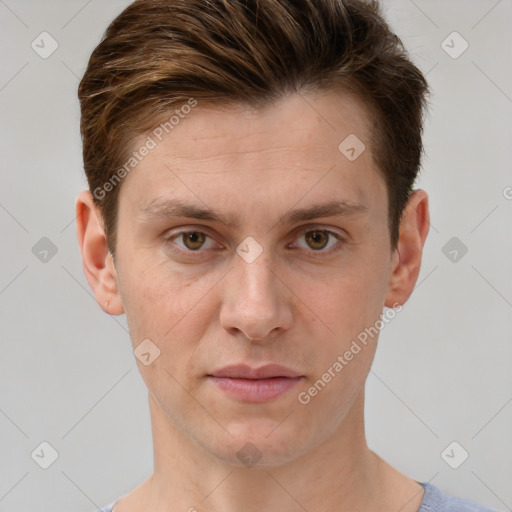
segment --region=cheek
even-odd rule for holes
[[[371,329],[382,313],[384,298],[383,289],[376,280],[380,275],[359,272],[332,280],[322,293],[310,293],[309,298],[311,306],[322,320],[317,322],[312,334],[322,348],[310,380],[307,384],[305,399],[310,399],[309,406],[312,414],[325,418],[325,410],[330,409],[328,424],[332,427],[340,422],[363,387],[375,355],[378,337],[378,331]]]
[[[210,319],[214,294],[208,293],[220,279],[215,275],[200,276],[185,269],[181,272],[171,268],[169,262],[156,263],[152,260],[151,264],[133,264],[127,271],[123,279],[123,301],[134,345],[144,338],[149,338],[168,350],[168,345],[179,342],[181,346],[186,345],[188,340],[194,341],[201,335],[206,319]],[[187,333],[186,339],[183,332]]]
[[[385,284],[387,278],[378,262],[367,262],[361,261],[356,268],[353,268],[349,271],[331,275],[323,283],[317,282],[315,286],[306,286],[300,295],[306,298],[304,302],[314,311],[323,322],[318,322],[320,328],[324,325],[327,333],[339,340],[348,341],[351,336],[356,336],[360,330],[374,323],[383,310],[386,289]]]
[[[149,339],[159,350],[159,356],[148,367],[137,360],[141,375],[150,391],[164,403],[166,396],[173,396],[173,402],[183,400],[182,385],[191,390],[194,384],[193,379],[197,362],[197,352],[206,329],[211,322],[212,309],[211,294],[205,294],[215,284],[205,277],[204,281],[172,271],[162,265],[158,266],[154,265],[150,267],[132,267],[124,281],[125,308],[132,344],[134,349],[144,340]]]

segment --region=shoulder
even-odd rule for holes
[[[436,487],[428,483],[421,483],[424,487],[424,496],[420,508],[417,512],[496,512],[496,511],[479,504],[468,499],[450,496],[445,494]]]

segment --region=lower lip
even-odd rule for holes
[[[245,379],[208,376],[221,389],[227,394],[237,399],[248,402],[260,403],[272,400],[284,394],[296,385],[303,377],[298,377],[294,378],[280,377],[261,379]]]

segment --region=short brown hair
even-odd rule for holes
[[[131,4],[110,24],[102,40],[93,52],[79,87],[84,167],[91,191],[101,190],[128,158],[135,139],[147,133],[168,117],[174,109],[190,100],[215,104],[237,103],[257,108],[265,106],[290,93],[350,90],[363,100],[372,115],[371,154],[387,186],[388,198],[388,223],[392,248],[396,248],[401,217],[420,167],[422,152],[423,116],[428,88],[425,77],[411,62],[398,36],[393,33],[384,19],[377,1],[350,0],[138,0]],[[111,186],[108,193],[92,194],[102,214],[110,252],[114,254],[116,242],[117,205],[120,186]]]

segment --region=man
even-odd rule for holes
[[[364,386],[374,356],[384,308],[399,308],[408,300],[418,276],[429,225],[428,194],[412,188],[420,167],[422,122],[428,85],[382,17],[377,3],[360,1],[274,1],[137,0],[115,19],[93,53],[79,89],[84,165],[90,189],[79,195],[76,204],[78,238],[86,276],[100,306],[110,315],[126,314],[135,356],[148,390],[154,443],[154,473],[136,489],[103,510],[116,512],[205,511],[377,511],[488,510],[474,503],[446,496],[433,486],[403,476],[367,447],[364,429]]]

